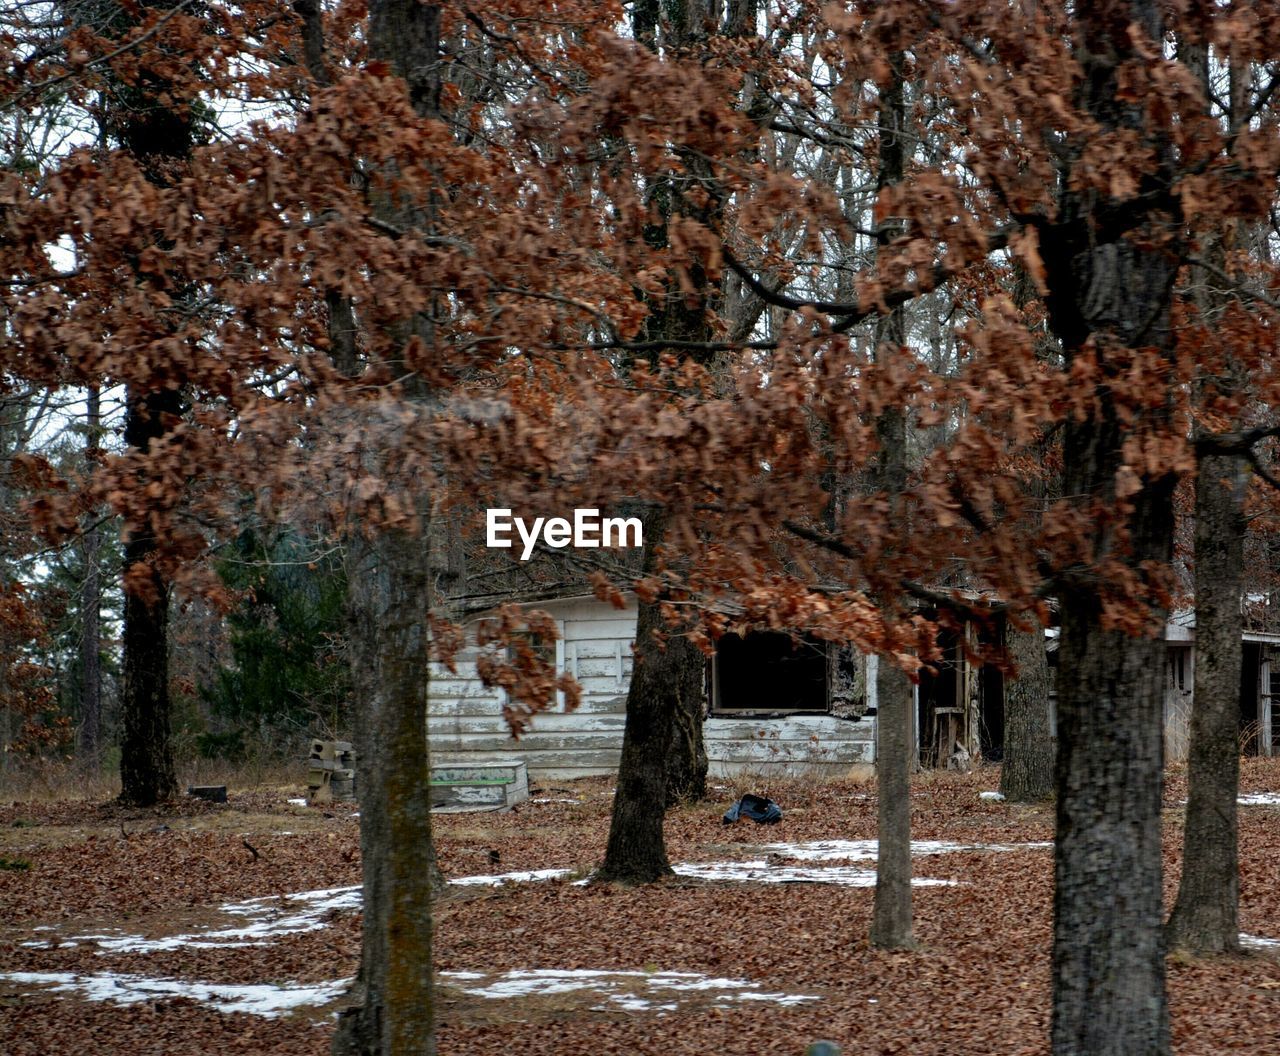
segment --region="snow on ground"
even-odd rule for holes
[[[358,886],[295,893],[283,896],[258,898],[219,907],[222,913],[249,918],[253,922],[240,927],[208,928],[188,933],[154,938],[119,931],[108,934],[89,934],[72,936],[59,942],[27,943],[23,945],[61,947],[90,943],[99,947],[101,953],[142,953],[194,947],[227,948],[268,945],[270,940],[282,935],[317,930],[324,927],[328,915],[335,911],[354,911],[360,908],[361,890]]]
[[[152,938],[122,930],[57,937],[22,943],[29,948],[60,948],[86,943],[95,945],[101,954],[142,953],[187,948],[228,948],[266,945],[280,936],[322,929],[333,912],[358,911],[362,892],[358,885],[259,898],[220,906],[221,913],[248,919],[242,926],[208,927],[179,934]],[[875,868],[848,864],[852,862],[875,862],[876,840],[829,840],[804,843],[779,843],[760,845],[756,850],[768,857],[743,860],[675,864],[677,875],[715,880],[785,883],[806,882],[858,887],[875,886]],[[529,871],[456,877],[450,883],[461,886],[496,886],[506,883],[542,881],[570,876],[573,870],[550,868]],[[964,851],[1002,852],[1049,847],[1048,843],[996,844],[913,841],[913,855],[928,855]],[[916,878],[912,882],[918,886],[949,885],[956,881]],[[796,861],[820,864],[797,866]]]
[[[455,985],[466,994],[496,999],[529,997],[576,992],[590,992],[604,997],[608,1004],[599,1007],[636,1011],[651,1010],[666,1011],[678,1009],[680,994],[697,994],[717,1007],[729,1007],[742,1001],[757,1001],[791,1005],[820,1000],[818,995],[761,990],[761,984],[747,979],[711,977],[691,972],[608,971],[584,969],[551,970],[516,970],[488,976],[473,972],[442,972],[440,978]]]
[[[1239,939],[1242,946],[1260,949],[1280,949],[1280,940],[1249,935],[1241,932]]]
[[[765,858],[740,862],[687,863],[673,866],[677,875],[709,880],[748,881],[767,883],[820,883],[851,887],[874,887],[876,883],[876,869],[845,866],[804,867],[769,863]],[[953,886],[958,882],[950,880],[912,877],[912,886]]]
[[[275,1017],[305,1006],[326,1004],[342,995],[350,984],[350,980],[341,980],[315,985],[243,985],[213,984],[172,979],[155,979],[126,974],[22,973],[0,973],[0,979],[44,989],[51,993],[68,993],[90,1001],[108,1001],[118,1004],[131,1004],[163,998],[189,998],[228,1013],[247,1013],[268,1017]]]
[[[874,887],[875,868],[841,865],[796,866],[793,861],[829,862],[874,861],[877,854],[877,840],[864,840],[834,840],[759,845],[756,849],[768,856],[744,861],[725,861],[676,864],[673,868],[677,875],[713,880],[746,881],[769,883],[809,882],[858,887]],[[1052,847],[1048,842],[1012,844],[959,843],[921,840],[912,842],[913,855],[929,855],[965,851],[1007,852]],[[544,869],[532,871],[454,878],[452,884],[497,886],[503,883],[533,881],[562,878],[571,874],[569,869]],[[922,878],[913,878],[915,886],[952,885],[956,881]]]
[[[497,886],[503,883],[510,882],[536,881],[560,878],[571,874],[573,870],[549,868],[537,870],[488,875],[477,875],[455,878],[450,880],[451,885],[470,886],[480,885]]]
[[[740,1002],[753,1001],[792,1005],[821,1000],[817,995],[764,990],[758,982],[741,978],[718,978],[690,972],[650,972],[631,970],[513,970],[499,974],[457,971],[440,972],[440,979],[469,995],[494,999],[512,999],[578,992],[603,999],[606,1003],[596,1008],[630,1011],[676,1011],[682,995],[698,995],[699,1001],[726,1008]],[[246,1013],[271,1018],[310,1006],[323,1006],[342,996],[351,984],[350,978],[317,984],[249,985],[218,984],[112,973],[95,974],[15,972],[0,974],[0,982],[18,983],[27,994],[35,990],[124,1005],[161,999],[188,998],[227,1013]]]
[[[1249,794],[1240,795],[1238,799],[1238,804],[1247,806],[1268,805],[1280,805],[1280,793],[1268,792],[1267,793]]]

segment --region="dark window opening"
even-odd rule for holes
[[[734,634],[725,634],[717,644],[713,667],[714,679],[713,707],[715,712],[800,712],[825,713],[828,709],[828,649],[826,643],[812,639],[794,639],[788,634],[773,632],[750,632],[744,637]]]

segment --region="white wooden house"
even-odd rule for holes
[[[455,659],[456,674],[436,664],[429,690],[429,732],[433,764],[456,764],[522,759],[534,776],[559,779],[614,772],[620,757],[637,614],[634,597],[620,610],[587,595],[560,598],[529,605],[553,615],[561,639],[554,644],[557,670],[571,673],[583,689],[580,707],[568,713],[562,703],[534,718],[531,728],[514,741],[502,717],[503,690],[484,687],[476,671],[477,648],[468,645]],[[822,642],[793,643],[787,635],[726,636],[708,667],[708,714],[703,728],[712,774],[745,770],[813,770],[840,773],[874,762],[874,689],[868,698],[862,687],[874,684],[861,657],[850,657]]]
[[[787,635],[753,634],[744,639],[726,635],[708,665],[705,740],[713,774],[746,770],[814,770],[835,774],[875,763],[875,657],[847,656],[827,643],[793,642]],[[519,740],[513,740],[502,716],[503,691],[485,687],[477,675],[474,646],[458,654],[455,674],[436,664],[429,690],[429,730],[433,763],[452,764],[524,760],[530,773],[551,779],[613,773],[620,757],[637,613],[633,596],[618,610],[586,594],[530,603],[555,617],[560,638],[555,644],[556,667],[573,675],[583,689],[580,707],[568,713],[562,703],[538,715]],[[921,675],[916,691],[916,739],[922,766],[942,766],[958,742],[975,758],[1000,759],[1003,739],[1004,679],[998,670],[970,665],[956,633],[942,635],[942,661]],[[1262,755],[1280,755],[1280,633],[1245,629],[1240,689],[1242,747]],[[1186,757],[1195,660],[1195,612],[1176,612],[1166,625],[1165,734],[1167,758]],[[1049,631],[1051,658],[1057,632]]]
[[[1265,756],[1280,755],[1280,633],[1254,628],[1266,625],[1248,620],[1242,635],[1242,659],[1239,695],[1241,746],[1247,753]],[[1174,613],[1166,624],[1165,715],[1165,746],[1167,758],[1179,760],[1187,757],[1196,658],[1195,637],[1195,610],[1185,609]]]

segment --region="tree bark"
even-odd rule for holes
[[[1056,1056],[1121,1056],[1169,1052],[1161,892],[1162,642],[1102,629],[1100,610],[1093,595],[1064,593],[1059,700],[1053,966],[1053,1051]]]
[[[892,949],[914,948],[911,882],[912,874],[910,838],[910,783],[913,717],[913,685],[907,674],[886,657],[881,657],[876,672],[877,713],[877,871],[870,939],[873,946]]]
[[[420,480],[403,481],[419,520],[415,532],[388,525],[347,526],[348,616],[355,702],[358,799],[360,803],[364,909],[360,968],[352,995],[359,1003],[343,1012],[331,1046],[335,1056],[433,1056],[435,1052],[431,898],[443,885],[432,839],[427,703],[430,676],[428,618],[432,605],[429,499]],[[370,57],[384,60],[405,83],[415,112],[428,118],[440,116],[440,8],[410,0],[376,0],[370,5],[369,48]],[[355,374],[354,318],[348,301],[329,290],[330,328],[336,365],[345,373]],[[390,326],[386,335],[394,360],[413,337],[434,345],[432,321],[420,315]],[[429,217],[415,205],[387,199],[376,206],[384,218],[405,226],[429,223]],[[398,395],[425,415],[430,395],[420,377],[407,377],[403,363],[396,363],[395,376],[404,378]],[[322,52],[317,11],[303,6],[305,49],[313,64]]]
[[[599,881],[615,881],[631,884],[649,883],[672,873],[665,849],[663,826],[667,797],[667,770],[679,696],[691,681],[680,673],[685,664],[668,660],[653,633],[663,631],[664,623],[657,602],[641,602],[638,613],[633,670],[627,697],[624,734],[609,835],[604,860],[594,878]],[[664,514],[658,512],[646,518],[645,572],[653,571],[656,547],[660,545],[664,534]],[[674,639],[667,642],[666,651],[694,649],[686,640]],[[700,672],[703,661],[699,651]]]
[[[94,772],[100,764],[101,716],[100,612],[101,608],[101,577],[99,565],[101,542],[101,531],[94,511],[90,515],[91,521],[83,534],[81,547],[84,564],[84,574],[80,594],[81,635],[80,640],[81,676],[80,709],[81,720],[79,746],[83,763]],[[99,450],[100,394],[96,385],[88,389],[86,422],[87,432],[85,456],[86,472],[93,474]]]
[[[1211,454],[1200,457],[1195,487],[1194,563],[1196,623],[1195,664],[1188,752],[1188,794],[1183,843],[1183,863],[1177,898],[1166,928],[1168,947],[1200,955],[1232,952],[1239,948],[1238,816],[1240,689],[1243,619],[1246,464],[1237,454]],[[1207,269],[1196,267],[1195,300],[1205,326],[1212,329],[1233,297]],[[1197,401],[1208,405],[1219,394],[1234,402],[1248,383],[1237,363],[1229,357],[1220,376],[1198,379]],[[1250,73],[1235,56],[1228,57],[1230,121],[1247,110]],[[1179,43],[1179,52],[1198,75],[1206,94],[1213,91],[1210,57],[1206,45]],[[1213,232],[1202,238],[1202,253],[1223,268],[1229,267],[1220,233]]]
[[[147,510],[138,510],[126,530],[123,565],[135,586],[127,579],[122,633],[123,677],[121,692],[121,801],[135,805],[150,805],[173,796],[177,790],[171,743],[171,705],[168,686],[168,598],[170,585],[158,562],[158,542],[148,526]],[[171,186],[194,146],[194,111],[180,95],[191,90],[189,86],[177,87],[171,77],[158,69],[144,69],[133,83],[115,83],[107,107],[106,125],[156,186]],[[131,385],[127,397],[124,442],[145,455],[167,434],[182,413],[183,399],[178,389]],[[137,22],[135,14],[123,10],[117,28],[121,31]],[[142,279],[161,290],[168,284],[162,277],[149,276]],[[152,0],[143,6],[163,10],[172,6],[168,0]],[[190,291],[179,289],[177,298],[185,298]],[[165,241],[157,234],[157,243],[165,249]]]
[[[1183,845],[1183,865],[1177,899],[1166,929],[1169,946],[1201,955],[1236,951],[1239,941],[1238,905],[1239,889],[1237,825],[1239,686],[1243,658],[1241,596],[1243,577],[1243,462],[1233,454],[1202,457],[1196,484],[1195,564],[1196,654],[1188,765],[1189,790]]]
[[[358,702],[355,725],[363,871],[363,912],[361,963],[355,989],[361,1004],[342,1013],[333,1044],[334,1056],[430,1056],[435,1053],[432,972],[432,895],[439,878],[431,831],[427,709],[429,670],[426,622],[430,603],[429,557],[420,537],[387,531],[372,542],[355,533],[348,541],[349,618],[353,684]]]
[[[707,776],[709,763],[704,740],[706,656],[686,636],[678,635],[668,641],[666,661],[674,692],[674,701],[671,743],[668,749],[665,778],[665,802],[667,807],[701,800],[707,796]]]
[[[1106,578],[1086,573],[1065,575],[1058,595],[1062,613],[1058,692],[1052,1050],[1056,1056],[1161,1056],[1170,1048],[1162,910],[1161,809],[1163,748],[1163,644],[1155,632],[1166,616],[1157,604],[1148,607],[1145,636],[1129,636],[1104,621],[1104,593],[1116,591]],[[1149,110],[1129,103],[1118,86],[1118,69],[1133,58],[1137,39],[1158,50],[1165,33],[1156,0],[1132,0],[1119,18],[1114,3],[1090,0],[1077,6],[1077,56],[1083,67],[1078,101],[1105,130],[1127,129],[1142,137],[1158,159],[1144,201],[1119,208],[1108,196],[1073,190],[1070,172],[1063,181],[1058,219],[1043,231],[1050,322],[1070,367],[1087,352],[1095,357],[1098,381],[1086,412],[1068,421],[1063,439],[1064,494],[1082,505],[1094,528],[1083,559],[1087,564],[1114,557],[1142,583],[1154,569],[1168,569],[1172,551],[1174,474],[1126,466],[1124,443],[1136,429],[1170,429],[1169,404],[1145,392],[1141,412],[1122,404],[1122,374],[1133,358],[1172,357],[1171,306],[1179,258],[1177,208],[1167,196],[1172,156],[1163,132],[1148,128]],[[1116,490],[1122,467],[1133,489],[1123,497]],[[1164,372],[1152,365],[1152,376],[1172,377],[1172,363]]]
[[[123,618],[123,676],[121,692],[121,802],[147,807],[175,796],[178,790],[171,743],[171,705],[168,682],[168,615],[169,583],[157,568],[157,541],[146,526],[129,529],[124,547],[124,568],[139,585],[126,588]],[[129,394],[123,440],[145,454],[170,428],[166,419],[181,412],[181,398],[176,391],[167,390],[140,396]]]
[[[668,806],[705,798],[708,764],[703,732],[706,658],[684,638],[672,638],[663,651],[642,642],[637,630],[637,654],[648,666],[645,692],[667,692],[673,696],[668,708],[673,726],[667,749],[664,803]],[[713,335],[712,320],[719,289],[696,258],[684,261],[689,286],[684,288],[673,270],[663,296],[650,302],[642,340],[710,341]],[[685,193],[706,171],[705,160],[685,154],[686,175],[656,178],[650,193],[658,221],[649,225],[644,235],[649,246],[659,249],[669,248],[668,225],[673,216],[693,216],[708,224],[719,210],[713,194],[710,204],[691,205]],[[667,47],[678,49],[690,46],[710,11],[703,2],[693,2],[665,26]],[[658,47],[659,4],[643,1],[633,6],[632,22],[635,39],[655,53]],[[657,610],[646,612],[649,603],[641,602],[638,622],[653,628],[662,627]],[[652,799],[624,806],[620,816],[638,818],[652,807]],[[646,529],[644,562],[648,568],[655,543],[653,534]],[[711,354],[680,352],[706,366],[711,366]],[[630,697],[636,685],[634,672],[628,698],[627,716],[632,713]],[[616,809],[625,794],[620,780],[615,805]],[[637,714],[648,713],[651,705],[637,703]]]
[[[1008,800],[1022,802],[1044,801],[1053,797],[1055,746],[1050,729],[1049,707],[1052,684],[1043,629],[1036,623],[1028,632],[1008,626],[1006,633],[1006,648],[1017,669],[1016,676],[1005,681],[1005,738],[999,791]]]
[[[877,667],[877,874],[870,939],[875,947],[905,949],[914,948],[912,917],[909,783],[913,760],[913,694],[911,680],[890,657],[882,656]],[[907,117],[902,53],[896,53],[890,58],[891,74],[880,104],[881,124],[878,184],[880,190],[898,183],[904,178],[906,153],[902,135]],[[875,485],[898,516],[904,515],[903,495],[907,484],[907,416],[901,408],[886,408],[875,424],[880,449],[875,467]],[[877,356],[890,349],[895,356],[906,342],[905,310],[900,306],[879,321],[876,334]],[[877,255],[895,234],[886,227],[879,232]]]

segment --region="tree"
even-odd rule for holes
[[[905,215],[908,233],[879,282],[843,304],[771,289],[742,264],[740,245],[731,242],[725,258],[763,298],[798,315],[791,351],[809,359],[811,375],[774,355],[767,384],[750,401],[761,439],[749,456],[772,471],[757,520],[822,505],[799,499],[808,457],[767,444],[791,414],[788,396],[828,415],[849,459],[865,437],[806,387],[814,377],[829,385],[857,368],[831,338],[918,295],[922,288],[972,272],[976,257],[1008,245],[1036,278],[1062,368],[1039,360],[1020,314],[994,296],[982,304],[982,326],[968,329],[969,362],[958,384],[949,387],[906,370],[862,372],[858,398],[874,408],[918,394],[910,410],[929,417],[964,412],[948,451],[930,454],[912,477],[915,537],[888,572],[867,568],[868,554],[885,559],[883,510],[864,508],[856,537],[841,524],[837,539],[797,517],[794,534],[853,563],[850,586],[884,582],[942,606],[1045,617],[1048,597],[1060,606],[1053,1043],[1055,1053],[1168,1052],[1161,911],[1160,817],[1163,647],[1157,636],[1168,601],[1175,482],[1188,465],[1186,390],[1176,383],[1178,357],[1200,354],[1192,341],[1180,346],[1174,319],[1179,271],[1192,255],[1186,212],[1256,216],[1267,209],[1258,197],[1236,190],[1277,169],[1275,128],[1241,123],[1231,135],[1248,143],[1248,162],[1220,160],[1221,131],[1200,119],[1206,102],[1183,66],[1162,56],[1165,25],[1159,4],[1100,2],[1065,6],[1035,5],[1031,33],[986,7],[897,6],[867,17],[841,16],[848,54],[885,70],[904,42],[929,69],[929,89],[950,101],[967,171],[990,198],[973,197],[942,173],[919,176],[899,194],[882,192],[880,215]],[[1040,514],[1023,482],[992,471],[1051,432],[1062,438],[1063,495]],[[967,581],[999,600],[973,600],[948,589],[932,547],[981,572]],[[1262,81],[1249,110],[1264,111],[1272,94]],[[1225,14],[1209,31],[1227,33]]]
[[[1028,629],[1006,628],[1005,642],[1009,658],[1016,668],[1016,675],[1006,681],[1005,730],[1005,747],[1001,770],[1000,791],[1009,801],[1034,802],[1049,799],[1053,794],[1055,747],[1050,725],[1049,704],[1053,684],[1043,631],[1037,622]]]
[[[81,691],[80,698],[80,734],[79,749],[82,757],[95,769],[99,763],[102,732],[101,616],[102,588],[99,561],[102,540],[99,525],[94,518],[84,529],[82,546],[84,571],[80,600],[81,635],[80,650]],[[96,387],[90,386],[86,401],[86,422],[85,459],[88,473],[100,455],[100,431],[101,426],[100,393]],[[96,517],[96,511],[90,511],[90,518]]]
[[[1201,232],[1199,253],[1202,265],[1192,267],[1192,301],[1207,351],[1217,345],[1219,354],[1208,353],[1193,382],[1198,412],[1195,434],[1198,456],[1194,495],[1194,589],[1196,620],[1196,656],[1188,755],[1188,797],[1178,895],[1167,925],[1168,946],[1201,955],[1235,951],[1239,944],[1238,902],[1239,898],[1237,801],[1239,778],[1240,673],[1243,660],[1247,472],[1249,460],[1258,461],[1251,441],[1219,436],[1218,432],[1237,433],[1258,416],[1256,402],[1250,400],[1249,376],[1265,377],[1269,364],[1252,360],[1259,345],[1258,321],[1237,302],[1248,286],[1232,281],[1226,243],[1238,225],[1230,222],[1225,230]],[[1229,136],[1237,133],[1251,105],[1248,95],[1252,72],[1227,49],[1227,62],[1204,42],[1183,37],[1178,50],[1197,77],[1206,100],[1225,99],[1219,119]]]
[[[145,807],[173,797],[178,787],[172,749],[168,649],[170,582],[158,562],[159,541],[144,517],[126,523],[124,549],[125,590],[121,703],[121,801]],[[180,178],[195,143],[197,99],[191,79],[178,83],[166,69],[166,56],[160,51],[147,54],[130,85],[120,81],[112,84],[104,114],[105,126],[153,184],[163,187]],[[131,388],[127,395],[123,442],[144,457],[156,454],[183,414],[183,398],[177,383]],[[123,9],[110,5],[103,19],[107,36],[122,35],[133,27]],[[172,281],[162,273],[142,277],[157,295]],[[165,238],[157,233],[157,247],[164,248]],[[153,5],[167,11],[165,3]]]
[[[914,696],[909,674],[889,656],[877,665],[877,863],[875,896],[870,938],[873,945],[892,949],[913,947],[910,828],[910,775],[913,763]],[[873,480],[905,538],[910,536],[910,523],[904,500],[908,477],[907,414],[904,407],[888,406],[874,422],[879,449]],[[903,52],[892,52],[888,58],[889,71],[879,110],[880,129],[878,187],[881,192],[901,184],[905,176],[907,115]],[[904,308],[898,305],[878,321],[876,329],[877,350],[890,345],[886,360],[898,355],[906,344]],[[878,245],[887,245],[898,232],[892,224],[884,223],[878,236]],[[892,605],[891,599],[881,599],[881,605]]]
[[[594,876],[600,882],[648,883],[672,874],[663,838],[663,821],[666,804],[667,764],[681,698],[695,691],[701,699],[702,654],[688,638],[677,637],[660,644],[658,637],[665,626],[661,608],[651,599],[638,609],[636,632],[637,652],[627,699],[627,716],[610,829],[604,859]],[[662,540],[664,514],[658,511],[645,519],[649,540],[645,572],[655,572],[655,553]],[[696,653],[696,680],[688,677],[693,658],[661,660],[663,651],[674,649]]]

